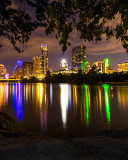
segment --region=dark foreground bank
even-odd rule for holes
[[[93,159],[97,160],[104,159],[104,160],[111,159],[124,159],[128,159],[128,130],[118,131],[114,130],[102,131],[94,135],[86,137],[80,138],[62,140],[58,139],[53,139],[45,136],[32,134],[25,131],[24,129],[20,128],[16,121],[7,115],[3,113],[0,113],[0,159],[5,160],[9,159],[10,160],[38,160],[42,159],[47,160],[82,160],[87,159],[91,160]]]

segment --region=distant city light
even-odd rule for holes
[[[105,59],[106,67],[108,67],[109,63],[109,59]]]
[[[18,60],[13,70],[14,71],[15,71],[18,65],[22,68],[23,66],[23,61],[22,60]]]
[[[109,95],[108,88],[109,90],[110,85],[106,84],[103,84],[102,87],[104,88],[105,96],[105,100],[106,112],[106,116],[108,125],[110,126],[111,118],[110,108]]]
[[[62,59],[61,63],[67,63],[65,59]]]
[[[60,64],[60,70],[63,69],[68,69],[68,64],[65,59],[62,59],[61,63]]]
[[[85,89],[85,93],[86,105],[86,121],[88,127],[89,125],[89,102],[88,98],[89,100],[88,93],[88,86],[86,85],[84,85]]]
[[[5,74],[5,79],[9,79],[9,74]]]
[[[41,47],[47,47],[47,45],[45,44],[41,44]]]

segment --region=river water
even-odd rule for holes
[[[57,138],[68,138],[79,137],[89,135],[97,132],[101,130],[112,129],[110,128],[119,129],[124,129],[128,128],[128,85],[109,85],[105,84],[101,85],[79,85],[59,84],[55,84],[29,83],[25,84],[19,83],[0,83],[0,111],[4,112],[8,114],[17,120],[21,126],[25,128],[26,130]]]

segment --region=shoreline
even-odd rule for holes
[[[74,83],[52,83],[38,82],[14,82],[4,81],[0,81],[0,83],[23,83],[24,84],[29,83],[33,84],[34,83],[38,83],[51,84],[63,84],[76,85],[100,85],[104,84],[115,85],[128,85],[128,82],[105,82],[91,83],[93,84],[89,83],[78,83],[80,84]]]
[[[92,84],[86,83],[82,84],[84,83],[79,84],[71,83],[50,83],[38,82],[12,82],[4,81],[0,81],[0,83],[17,83],[28,84],[26,83],[30,84],[31,83],[31,84],[35,83],[39,83],[50,84],[63,84],[76,85],[100,85],[104,84],[115,85],[128,85],[128,82],[100,82]]]
[[[88,160],[96,159],[94,160],[106,159],[110,160],[111,159],[124,159],[122,160],[128,159],[128,129],[122,130],[118,130],[110,129],[112,130],[101,131],[93,135],[88,136],[79,138],[61,139],[56,139],[37,134],[34,134],[30,132],[26,132],[23,128],[19,127],[18,123],[13,119],[11,117],[4,113],[0,112],[0,159],[5,160],[9,159],[10,160],[28,160],[32,160],[36,159],[41,160],[53,160],[51,159],[60,160],[79,160],[90,159]]]
[[[128,82],[100,82],[96,84],[99,84],[97,85],[104,84],[117,85],[128,85]]]

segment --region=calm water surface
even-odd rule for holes
[[[89,86],[91,85],[82,85],[56,84],[46,84],[38,83],[34,84],[10,83],[0,83],[0,111],[4,112],[10,115],[15,118],[19,122],[21,126],[32,132],[41,133],[45,135],[58,138],[71,137],[78,137],[94,133],[101,130],[113,128],[116,129],[123,129],[128,128],[128,85],[120,86],[114,86],[105,84],[103,85]]]

